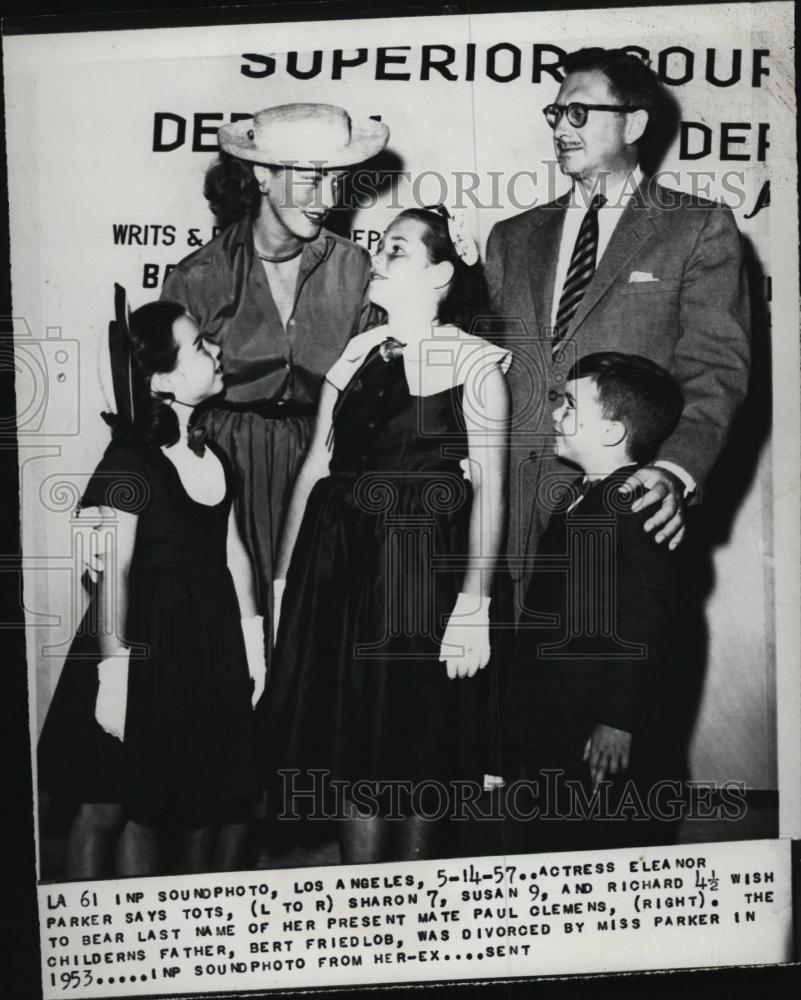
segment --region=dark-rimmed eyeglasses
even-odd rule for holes
[[[638,106],[624,105],[596,104],[589,104],[577,102],[572,102],[566,105],[562,105],[554,103],[543,108],[543,113],[550,128],[555,129],[563,114],[566,114],[569,124],[575,128],[582,128],[586,123],[590,111],[601,111],[622,113],[640,110]]]

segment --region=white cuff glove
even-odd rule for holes
[[[275,579],[273,582],[273,619],[272,623],[273,633],[273,641],[275,642],[277,638],[279,621],[283,597],[286,586],[286,579]]]
[[[252,696],[252,705],[254,708],[264,692],[266,677],[266,666],[264,636],[264,621],[262,616],[257,615],[247,618],[241,618],[241,624],[244,640],[249,674],[254,684]]]
[[[99,683],[95,708],[95,719],[104,731],[122,742],[124,737],[127,702],[127,691],[130,650],[120,646],[113,655],[104,659],[98,664],[98,677]]]
[[[91,582],[96,584],[104,571],[106,553],[101,546],[101,536],[100,531],[103,521],[99,507],[86,507],[78,510],[76,515],[80,522],[80,527],[88,526],[89,530],[86,536],[86,549],[84,557],[84,570]]]
[[[487,665],[490,657],[489,618],[490,597],[460,593],[448,621],[441,645],[439,660],[445,662],[449,679],[471,677]]]

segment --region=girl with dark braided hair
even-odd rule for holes
[[[163,832],[170,828],[182,844],[179,870],[196,872],[237,867],[240,859],[219,853],[217,829],[234,818],[249,815],[258,791],[251,706],[263,687],[265,674],[263,621],[257,614],[251,567],[231,513],[235,482],[223,452],[194,432],[192,417],[196,407],[222,391],[220,348],[205,340],[197,324],[180,304],[163,301],[146,305],[132,313],[129,330],[112,330],[112,358],[117,414],[104,414],[113,429],[113,438],[85,491],[80,505],[99,509],[103,527],[115,541],[104,553],[95,593],[67,656],[42,732],[39,747],[39,783],[54,796],[70,800],[77,809],[67,838],[66,879],[155,874],[165,869],[160,854]]]

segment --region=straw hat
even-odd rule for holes
[[[355,122],[344,109],[331,105],[315,103],[295,103],[268,108],[257,112],[253,117],[224,125],[218,131],[219,146],[227,153],[241,159],[272,165],[283,165],[315,169],[323,164],[327,167],[349,166],[374,156],[386,146],[390,129],[384,124],[369,118]]]

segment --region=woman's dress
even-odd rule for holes
[[[353,243],[325,230],[303,247],[292,312],[284,327],[255,247],[250,219],[231,225],[215,239],[179,264],[166,278],[161,298],[181,302],[198,322],[205,336],[221,346],[226,397],[214,400],[200,421],[229,457],[242,486],[236,507],[243,539],[254,561],[260,609],[267,619],[271,618],[273,566],[280,532],[297,470],[308,448],[322,380],[350,338],[368,326],[370,309],[366,293],[370,267],[368,254]]]
[[[309,497],[287,577],[274,666],[260,728],[267,738],[266,761],[271,770],[296,769],[303,773],[297,787],[312,787],[307,772],[322,768],[330,779],[348,782],[406,782],[406,792],[465,779],[480,784],[486,771],[497,773],[498,649],[495,643],[489,665],[471,678],[449,679],[439,656],[442,636],[465,574],[472,492],[460,462],[467,457],[467,438],[462,413],[462,386],[423,396],[411,396],[402,356],[388,359],[375,347],[340,395],[335,411],[330,475],[317,482]],[[386,806],[380,785],[375,796]]]
[[[159,449],[112,442],[92,477],[81,502],[84,507],[103,505],[138,515],[134,552],[128,576],[128,605],[125,637],[132,650],[129,667],[127,707],[123,743],[104,732],[93,717],[98,686],[97,596],[93,597],[69,651],[42,732],[39,747],[39,783],[53,794],[81,802],[123,803],[129,815],[146,820],[168,819],[203,820],[220,811],[225,816],[257,795],[250,681],[236,593],[226,562],[227,522],[234,494],[233,479],[224,456],[214,448],[226,471],[226,494],[216,506],[199,503],[188,495],[173,464]]]

